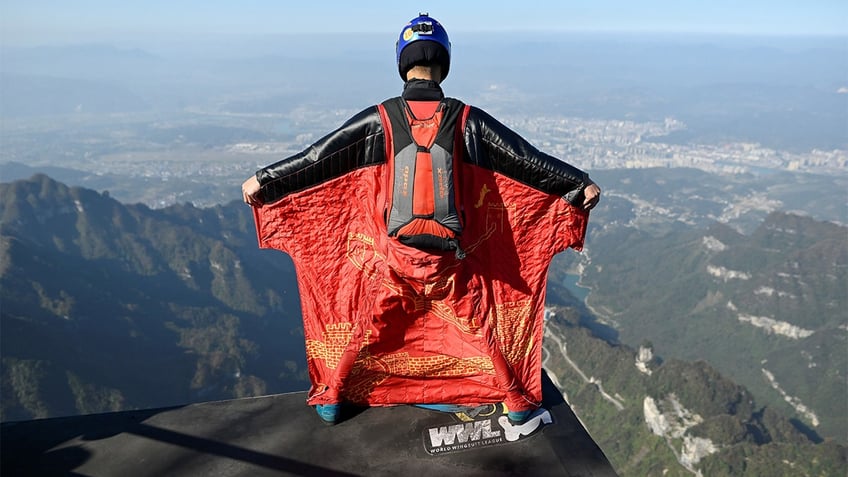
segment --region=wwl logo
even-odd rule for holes
[[[425,448],[430,455],[442,454],[516,441],[533,435],[546,425],[553,422],[550,412],[546,409],[540,409],[521,425],[512,425],[506,416],[502,415],[496,419],[488,418],[469,422],[430,428],[426,429],[424,435]]]

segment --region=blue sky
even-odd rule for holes
[[[403,23],[421,11],[427,11],[442,22],[450,32],[551,30],[578,31],[679,32],[772,35],[848,34],[848,0],[594,0],[537,2],[488,0],[484,1],[423,1],[415,5],[403,0],[358,2],[329,0],[295,1],[271,0],[151,0],[142,1],[88,0],[0,0],[0,40],[7,44],[30,44],[119,39],[149,35],[192,35],[231,34],[385,32],[399,31]]]

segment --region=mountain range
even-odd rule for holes
[[[770,407],[761,405],[746,388],[725,377],[705,361],[664,360],[655,355],[653,346],[648,342],[634,349],[625,345],[612,346],[581,324],[582,318],[573,306],[551,307],[552,317],[547,321],[543,355],[549,375],[554,376],[567,401],[603,450],[620,476],[743,476],[794,477],[803,475],[832,476],[843,474],[848,463],[848,454],[844,445],[831,440],[824,441],[799,429],[797,423]]]
[[[28,180],[0,185],[3,208],[0,241],[2,304],[2,420],[12,420],[157,406],[305,389],[307,385],[297,291],[292,263],[285,255],[257,249],[251,211],[241,203],[201,210],[185,204],[155,211],[142,205],[124,205],[102,193],[58,183],[42,174]]]
[[[838,221],[815,220],[814,215],[836,217],[845,212],[845,204],[838,199],[837,186],[826,186],[814,191],[823,182],[813,176],[783,176],[741,188],[740,178],[722,178],[693,171],[677,170],[666,172],[646,171],[609,171],[598,179],[611,191],[591,233],[587,253],[577,257],[582,285],[591,289],[587,302],[595,318],[609,326],[616,340],[637,348],[645,339],[651,341],[659,355],[687,360],[704,360],[754,393],[759,401],[782,408],[824,436],[848,442],[848,250],[848,228]]]
[[[551,266],[548,294],[550,312],[544,345],[545,367],[621,475],[836,475],[848,465],[845,443],[845,340],[846,228],[840,224],[763,208],[732,220],[715,220],[729,211],[718,204],[742,190],[710,183],[700,171],[657,171],[599,173],[608,196],[593,218],[586,252],[561,254]],[[185,203],[161,209],[118,202],[107,193],[66,185],[40,173],[28,179],[0,184],[0,351],[2,358],[0,417],[3,421],[143,408],[307,389],[308,385],[297,288],[292,262],[283,253],[257,249],[251,209],[238,202],[201,209]],[[651,208],[641,208],[630,188],[657,180]],[[698,211],[665,207],[674,194],[696,194]],[[577,274],[590,293],[585,301],[575,296],[567,279]]]

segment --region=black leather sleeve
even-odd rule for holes
[[[566,200],[575,205],[582,203],[582,193],[586,186],[592,183],[585,172],[561,160],[540,151],[519,135],[479,108],[471,107],[468,116],[465,129],[465,140],[467,151],[464,161],[489,169],[544,192],[560,195]]]
[[[288,194],[315,186],[343,175],[356,169],[385,162],[385,143],[382,125],[377,107],[373,106],[362,111],[345,122],[341,127],[322,138],[303,151],[257,171],[256,177],[261,187],[264,203],[273,203]]]

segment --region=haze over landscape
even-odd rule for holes
[[[767,467],[776,453],[812,472],[845,467],[848,420],[848,36],[848,6],[842,2],[711,2],[704,6],[652,1],[638,5],[610,1],[581,5],[528,6],[502,2],[432,2],[428,9],[451,33],[453,62],[445,93],[485,109],[545,151],[588,171],[604,190],[604,199],[593,213],[585,252],[560,255],[551,268],[550,305],[557,315],[545,340],[546,366],[621,475],[647,475],[665,468],[672,475],[734,475],[734,465],[747,461],[750,475],[794,475]],[[235,6],[195,2],[120,5],[103,1],[0,3],[0,314],[2,318],[2,421],[109,411],[302,390],[307,384],[296,287],[290,261],[282,254],[257,250],[249,209],[240,202],[240,183],[258,168],[303,149],[356,112],[402,91],[393,56],[399,27],[418,12],[393,4],[356,7],[337,1],[314,6],[252,1]],[[281,281],[270,285],[258,277],[269,266]]]

